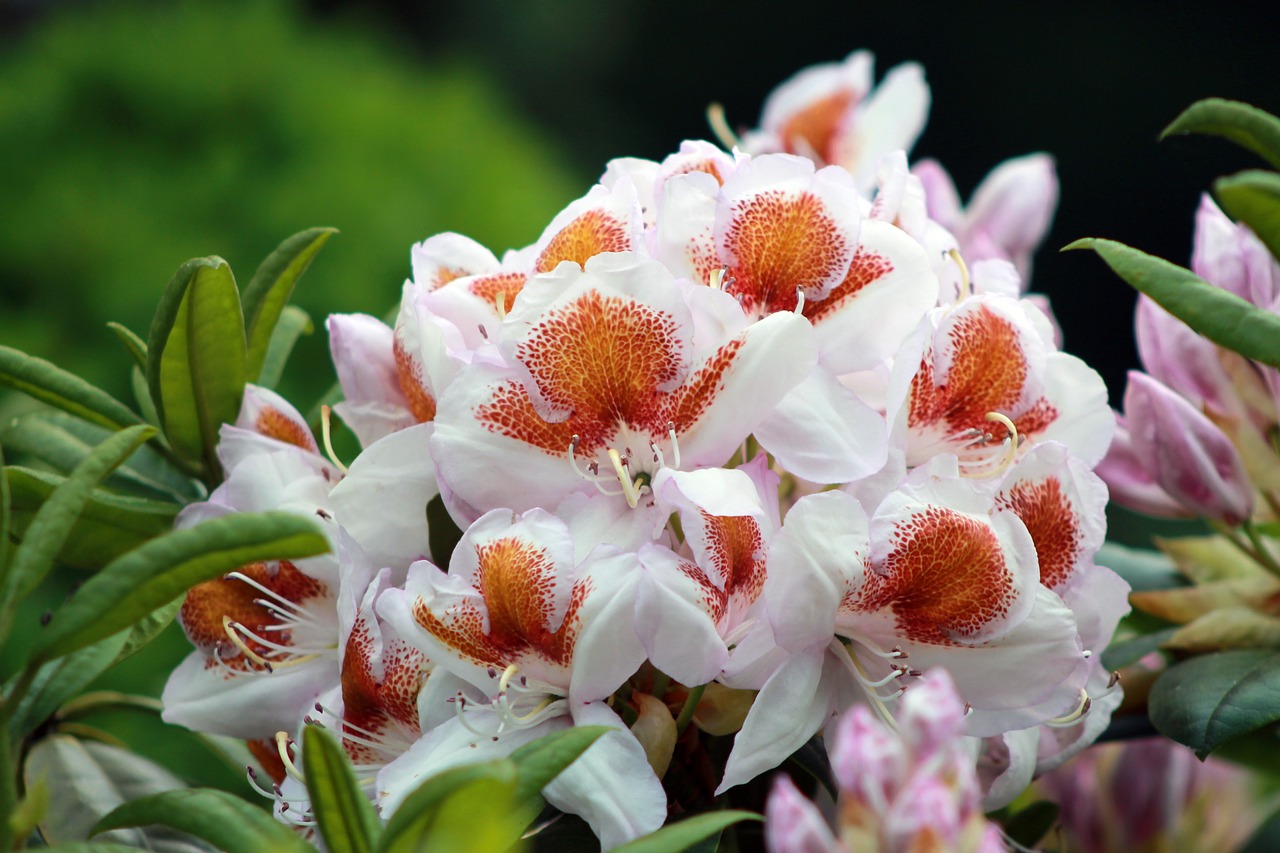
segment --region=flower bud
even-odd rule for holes
[[[1232,392],[1232,382],[1222,364],[1217,346],[1168,313],[1145,295],[1139,297],[1135,315],[1135,325],[1137,344],[1142,363],[1148,374],[1196,405],[1224,413],[1234,413],[1240,409],[1240,402]]]
[[[1133,511],[1157,517],[1174,518],[1189,517],[1191,513],[1163,489],[1143,465],[1135,453],[1126,419],[1117,413],[1117,428],[1107,454],[1097,466],[1095,472],[1107,485],[1113,502]]]
[[[1191,404],[1151,377],[1131,370],[1124,401],[1133,452],[1142,466],[1169,495],[1199,515],[1233,524],[1239,523],[1253,512],[1253,492],[1242,462],[1235,448],[1219,428]]]
[[[776,778],[765,808],[765,835],[766,849],[772,853],[834,853],[839,849],[831,832],[815,806],[801,794],[788,777],[780,774]]]

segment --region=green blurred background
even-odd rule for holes
[[[443,229],[466,233],[497,251],[530,243],[561,206],[586,191],[612,155],[662,157],[687,137],[705,137],[706,103],[722,101],[734,126],[752,126],[770,89],[808,63],[840,59],[858,47],[876,51],[880,72],[903,60],[922,61],[935,94],[932,118],[915,154],[941,158],[965,194],[1003,158],[1043,149],[1057,155],[1063,187],[1059,217],[1036,266],[1035,286],[1052,296],[1070,348],[1099,368],[1116,396],[1135,357],[1131,329],[1132,294],[1089,256],[1058,256],[1054,249],[1081,235],[1109,236],[1185,263],[1197,195],[1216,175],[1254,165],[1236,149],[1213,140],[1154,141],[1160,128],[1192,100],[1211,95],[1239,98],[1280,113],[1274,25],[1263,12],[1250,17],[1225,4],[1118,4],[876,3],[799,0],[770,4],[566,0],[518,3],[483,0],[447,3],[239,0],[172,3],[0,0],[0,342],[52,360],[128,398],[129,361],[104,323],[117,320],[145,335],[159,293],[180,262],[197,255],[222,254],[244,284],[266,252],[287,235],[316,224],[339,227],[294,297],[317,320],[317,331],[297,351],[281,389],[304,410],[333,379],[320,320],[330,311],[388,312],[407,274],[411,244]],[[135,716],[103,723],[191,779],[232,783],[235,777],[172,729],[162,734]],[[186,645],[175,629],[101,684],[156,693]],[[40,612],[67,594],[65,577],[23,614],[25,631],[36,631]],[[0,424],[29,403],[0,393]]]

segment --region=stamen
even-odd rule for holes
[[[1087,716],[1092,704],[1092,700],[1087,691],[1082,688],[1080,692],[1080,701],[1076,709],[1065,715],[1045,721],[1044,725],[1055,728],[1063,728],[1072,726],[1077,724]]]
[[[671,444],[674,462],[674,468],[678,470],[681,468],[681,459],[679,446],[674,421],[669,421],[667,425],[668,429],[668,434]]]
[[[500,291],[495,294],[495,304],[494,306],[500,320],[505,320],[506,313],[505,298],[506,296],[505,291]]]
[[[272,671],[272,664],[266,659],[250,648],[238,632],[244,628],[239,623],[235,622],[228,616],[224,614],[222,621],[224,633],[246,658],[265,668],[268,672]]]
[[[961,298],[974,295],[974,291],[968,268],[958,250],[954,248],[947,252],[947,256],[951,258],[958,266],[961,274],[962,279],[960,293]]]
[[[622,489],[622,494],[626,497],[629,507],[633,509],[637,507],[639,496],[631,477],[620,455],[616,449],[610,447],[608,454],[610,460],[613,465]]]
[[[725,266],[712,271],[709,277],[709,286],[714,290],[722,290],[725,286],[725,281],[729,271],[729,267]]]
[[[1000,424],[1006,428],[1007,436],[1001,443],[999,452],[980,459],[969,459],[961,462],[961,476],[973,478],[983,478],[997,476],[1008,470],[1015,461],[1021,441],[1016,425],[1009,417],[999,412],[993,411],[987,413],[985,417],[987,421]],[[984,445],[994,437],[984,432],[982,438],[968,442],[966,448]],[[994,470],[987,469],[994,464]]]
[[[726,149],[732,150],[741,146],[741,141],[733,131],[728,123],[723,105],[716,103],[710,103],[707,108],[707,117],[708,123],[713,133]]]
[[[576,458],[576,452],[580,439],[579,435],[573,434],[568,450],[568,457],[574,471],[583,479],[593,484],[601,494],[608,496],[614,496],[626,493],[620,489],[616,491],[605,487],[604,482],[612,482],[611,478],[600,477],[598,463],[594,460],[589,463],[585,472],[579,465]]]
[[[348,472],[348,468],[337,457],[332,445],[332,432],[331,428],[332,410],[328,405],[321,405],[322,436],[323,444],[326,454],[329,459],[344,475]]]
[[[290,754],[290,748],[296,748],[296,745],[285,731],[278,731],[275,736],[277,751],[287,773],[300,781],[306,781],[294,762]]]
[[[800,315],[803,314],[803,310],[805,303],[805,297],[803,289],[802,287],[796,287],[797,303],[793,313]]]
[[[479,332],[483,339],[488,340],[488,334],[486,329],[483,324],[478,324],[478,328]]]
[[[250,577],[239,571],[233,571],[222,576],[224,580],[238,580],[248,585],[262,593],[270,599],[280,605],[287,608],[292,612],[288,614],[290,618],[295,618],[307,621],[313,621],[312,615],[306,610],[294,602],[286,598]],[[260,599],[254,599],[255,602],[272,609],[276,609],[274,605]]]

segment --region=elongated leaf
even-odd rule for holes
[[[9,577],[9,571],[11,527],[11,495],[7,477],[3,476],[5,468],[5,459],[2,445],[0,445],[0,578]]]
[[[1268,248],[1273,256],[1280,259],[1280,174],[1258,170],[1251,170],[1218,179],[1214,184],[1214,192],[1223,210],[1236,221],[1246,224]]]
[[[722,831],[727,827],[746,820],[761,821],[761,816],[747,811],[726,810],[702,814],[666,826],[656,832],[616,848],[616,853],[681,853],[704,839]]]
[[[22,542],[14,553],[9,573],[5,579],[4,599],[6,607],[30,593],[47,574],[95,488],[108,473],[120,464],[154,433],[154,428],[147,426],[134,426],[123,430],[102,443],[51,493],[25,530]]]
[[[1221,346],[1268,365],[1280,367],[1280,317],[1258,308],[1230,292],[1213,286],[1186,269],[1114,241],[1097,238],[1084,238],[1067,245],[1063,250],[1092,249],[1126,282],[1147,295],[1188,326]]]
[[[522,803],[539,798],[543,788],[568,767],[597,740],[611,729],[605,726],[574,726],[551,733],[515,750],[509,758],[517,767],[516,801]]]
[[[128,626],[182,595],[188,588],[249,563],[266,560],[302,558],[328,552],[328,541],[310,519],[282,512],[231,514],[189,528],[170,532],[117,559],[87,581],[55,615],[53,621],[37,641],[32,652],[33,659],[48,660],[83,647]]]
[[[126,640],[112,665],[121,662],[146,646],[160,635],[175,619],[183,604],[183,597],[179,597],[155,610],[135,623],[128,629]]]
[[[1198,101],[1187,108],[1161,132],[1161,140],[1172,135],[1194,133],[1213,135],[1228,139],[1252,151],[1265,159],[1275,167],[1280,169],[1280,119],[1245,103],[1215,98]]]
[[[514,763],[508,760],[498,760],[453,768],[427,779],[404,800],[387,822],[377,849],[381,853],[410,853],[422,849],[419,843],[427,831],[438,807],[453,793],[475,783],[494,782],[498,787],[507,786],[514,792],[518,776]]]
[[[1162,645],[1178,631],[1179,627],[1173,626],[1112,643],[1103,653],[1101,658],[1104,669],[1112,671],[1132,665],[1150,653],[1159,650]]]
[[[135,366],[131,373],[131,386],[138,409],[146,421],[158,427],[161,425],[159,415],[146,380],[145,369]]]
[[[127,641],[130,632],[126,630],[42,666],[38,672],[28,692],[19,705],[10,723],[10,730],[15,737],[25,737],[41,725],[66,701],[79,693],[118,659]]]
[[[1158,678],[1151,692],[1149,706],[1151,721],[1163,734],[1194,749],[1202,759],[1229,738],[1246,734],[1280,719],[1280,651],[1252,649],[1227,651],[1199,656],[1174,665]]]
[[[82,379],[48,362],[8,347],[0,346],[0,384],[6,385],[76,416],[108,428],[115,429],[142,423],[141,417],[110,395]]]
[[[134,846],[107,842],[70,842],[72,843],[58,844],[46,849],[51,853],[137,853],[138,848]]]
[[[139,367],[145,370],[147,359],[147,344],[135,333],[120,323],[110,322],[106,325],[112,330]]]
[[[233,421],[238,413],[246,377],[247,349],[239,293],[229,266],[220,257],[198,258],[184,264],[166,289],[154,319],[148,344],[148,385],[168,439],[178,453],[189,459],[202,459],[212,466],[219,425]]]
[[[286,363],[300,337],[314,332],[314,326],[309,315],[303,309],[290,305],[286,305],[273,332],[261,369],[255,384],[269,388],[275,388],[283,374]]]
[[[283,242],[264,260],[245,289],[244,303],[248,340],[248,377],[255,379],[260,375],[277,323],[296,284],[315,256],[337,229],[324,227],[309,229],[294,235]]]
[[[95,824],[107,813],[129,800],[150,795],[167,796],[182,793],[183,783],[164,768],[126,750],[104,744],[80,741],[67,735],[56,735],[36,743],[29,756],[23,773],[29,781],[44,777],[52,793],[49,810],[40,825],[42,833],[51,844],[84,841],[96,833]],[[115,832],[100,840],[171,853],[194,853],[211,849],[195,840],[162,828],[150,828],[144,830],[132,829]]]
[[[171,827],[208,841],[220,849],[240,853],[314,853],[314,849],[284,825],[276,821],[264,811],[226,792],[210,789],[189,789],[170,791],[127,802],[102,818],[93,829],[94,833],[127,827],[158,825]]]
[[[359,785],[349,759],[334,739],[318,727],[308,726],[303,735],[303,761],[307,788],[320,833],[330,853],[373,853],[381,830],[380,821],[371,803]]]
[[[96,569],[147,541],[170,530],[181,505],[118,495],[96,488],[89,496],[69,535],[63,541],[57,556],[60,561],[75,568]],[[12,488],[14,529],[20,535],[28,528],[39,509],[65,479],[51,474],[19,467],[8,467],[3,480]]]

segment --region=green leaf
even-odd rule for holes
[[[1160,136],[1162,140],[1172,135],[1194,133],[1219,136],[1234,142],[1252,151],[1268,161],[1276,168],[1280,168],[1280,119],[1245,103],[1215,98],[1198,101],[1187,108],[1164,129]]]
[[[154,796],[167,797],[182,793],[183,783],[165,768],[123,749],[105,744],[81,741],[67,735],[55,735],[37,743],[30,752],[23,773],[28,782],[44,777],[53,794],[48,812],[40,825],[42,834],[50,844],[83,841],[100,831],[94,826],[103,816],[127,801],[140,797]],[[210,847],[162,828],[113,832],[101,840],[170,853],[197,853]],[[112,828],[131,825],[116,822]],[[264,820],[271,819],[259,812]]]
[[[331,853],[373,853],[381,830],[380,822],[371,802],[362,790],[346,753],[328,733],[315,726],[307,726],[303,734],[303,764],[307,788],[319,831]]]
[[[544,736],[515,750],[510,756],[510,760],[516,765],[518,778],[515,796],[517,802],[522,803],[540,799],[542,789],[571,764],[597,740],[611,729],[605,726],[573,726]]]
[[[248,339],[248,361],[247,376],[255,380],[262,372],[277,323],[296,284],[318,252],[333,234],[338,232],[333,228],[312,228],[294,235],[283,242],[262,262],[244,292],[244,305]]]
[[[1273,853],[1280,848],[1280,809],[1270,815],[1253,833],[1243,846],[1239,849],[1238,853]]]
[[[25,796],[8,817],[10,837],[22,839],[28,838],[37,828],[47,811],[50,799],[48,785],[44,777],[39,777],[27,790]]]
[[[688,849],[702,840],[722,831],[729,826],[745,820],[761,821],[761,816],[748,811],[725,810],[701,814],[664,827],[649,835],[615,848],[615,853],[679,853]]]
[[[156,824],[174,828],[210,842],[219,849],[241,853],[315,853],[315,849],[283,824],[276,821],[266,812],[226,792],[210,789],[188,789],[170,791],[126,802],[101,819],[94,828],[94,834],[124,827],[146,826]]]
[[[78,417],[111,429],[116,429],[141,423],[141,417],[110,395],[82,379],[48,362],[5,346],[0,346],[0,383],[13,388]]]
[[[93,570],[171,529],[181,505],[113,494],[96,488],[90,495],[71,532],[62,543],[57,557],[60,561],[72,567]],[[65,479],[53,474],[12,466],[4,470],[4,479],[13,494],[14,530],[20,535],[29,525],[41,506]]]
[[[10,723],[10,731],[14,737],[25,737],[49,719],[66,701],[79,693],[118,659],[128,639],[129,631],[125,630],[42,666],[37,673],[30,688],[19,704]]]
[[[1045,800],[1039,800],[1021,809],[1004,822],[1004,829],[1009,838],[1024,849],[1033,849],[1045,836],[1053,826],[1057,819],[1060,811],[1058,804]]]
[[[1250,170],[1218,179],[1214,184],[1214,192],[1224,212],[1235,220],[1248,226],[1268,248],[1274,258],[1280,258],[1280,174],[1258,170]]]
[[[1227,651],[1195,657],[1172,666],[1156,680],[1149,699],[1149,711],[1152,722],[1161,733],[1192,748],[1202,759],[1223,742],[1280,720],[1280,651],[1251,649]]]
[[[450,793],[433,812],[413,848],[398,847],[399,850],[455,851],[459,853],[498,853],[522,848],[520,838],[529,823],[537,813],[537,809],[521,810],[514,801],[514,785],[512,781],[488,778],[476,780]]]
[[[73,842],[64,844],[58,844],[46,849],[51,853],[137,853],[139,848],[135,846],[105,842]]]
[[[134,426],[123,430],[104,441],[66,479],[54,489],[25,530],[22,541],[14,554],[4,585],[4,606],[6,610],[33,590],[48,573],[56,556],[69,536],[98,483],[112,470],[119,465],[156,431],[151,426]]]
[[[0,444],[0,578],[9,577],[9,560],[10,556],[12,524],[11,513],[11,496],[8,478],[3,475],[6,467],[3,446]]]
[[[310,317],[303,309],[290,305],[286,305],[272,334],[262,367],[255,384],[268,388],[275,388],[283,374],[285,366],[294,347],[301,336],[313,334],[314,326]]]
[[[147,422],[159,427],[160,423],[159,416],[148,386],[144,369],[135,366],[131,372],[130,381],[135,400],[141,413]]]
[[[1132,665],[1150,653],[1159,650],[1163,644],[1179,630],[1178,626],[1173,626],[1112,643],[1103,653],[1101,659],[1104,669],[1111,671]]]
[[[444,571],[446,571],[453,552],[461,538],[463,532],[447,511],[443,499],[440,495],[436,495],[427,503],[426,510],[428,541],[432,561]]]
[[[107,326],[112,330],[139,367],[145,369],[147,361],[147,345],[137,334],[120,323],[108,322]]]
[[[1187,581],[1177,569],[1173,560],[1165,554],[1148,549],[1134,548],[1107,541],[1099,549],[1095,558],[1095,562],[1114,571],[1132,587],[1133,591],[1152,591],[1187,586]]]
[[[155,639],[174,621],[184,602],[184,597],[179,597],[155,610],[132,625],[128,630],[126,640],[112,665],[121,662],[146,646]]]
[[[214,453],[220,424],[236,420],[246,379],[247,348],[239,292],[227,263],[219,257],[195,258],[181,267],[164,292],[153,322],[148,343],[147,381],[166,435],[176,452],[185,458],[203,461],[212,468],[217,467]]]
[[[428,834],[439,808],[451,795],[473,785],[491,783],[494,790],[506,788],[513,795],[518,783],[518,773],[514,762],[505,759],[456,767],[428,778],[406,797],[387,822],[377,849],[381,853],[411,853],[425,848],[421,843]]]
[[[310,519],[284,512],[230,514],[161,536],[112,562],[80,587],[37,640],[31,654],[33,660],[46,660],[62,656],[114,633],[180,597],[189,587],[253,562],[277,559],[296,559],[328,552],[329,545],[323,534]]]
[[[1084,238],[1067,245],[1063,250],[1092,249],[1123,279],[1156,302],[1195,331],[1224,347],[1270,366],[1280,366],[1280,317],[1256,307],[1236,295],[1207,283],[1190,271],[1117,242],[1098,238]]]

